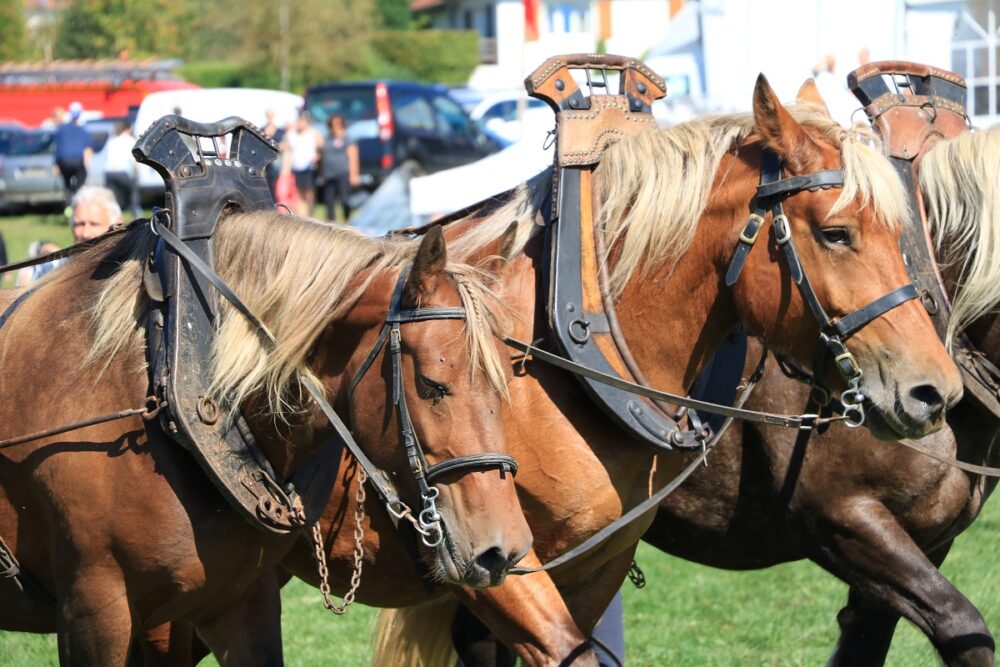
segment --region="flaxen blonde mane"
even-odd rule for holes
[[[938,250],[938,261],[944,266],[958,266],[958,278],[955,294],[951,295],[953,305],[945,342],[950,346],[956,333],[978,318],[995,311],[1000,303],[1000,187],[997,180],[1000,173],[1000,125],[987,130],[963,134],[951,140],[942,141],[923,157],[920,164],[919,177],[928,218]]]
[[[267,326],[278,342],[272,348],[234,308],[221,298],[220,320],[213,347],[211,392],[224,404],[234,409],[255,393],[263,395],[274,415],[284,414],[297,403],[297,378],[313,376],[306,362],[316,341],[326,327],[349,310],[380,273],[399,270],[412,260],[418,245],[413,241],[368,238],[353,228],[270,212],[231,215],[220,222],[216,236],[215,252],[217,272]],[[107,363],[129,344],[141,344],[146,304],[140,285],[142,262],[153,244],[145,237],[99,293],[91,312],[94,342],[86,360]],[[505,392],[504,366],[492,337],[505,333],[508,323],[504,308],[487,288],[486,274],[468,265],[449,263],[445,269],[467,310],[466,333],[471,367],[482,370],[494,389]]]
[[[618,244],[620,255],[610,274],[612,293],[619,297],[630,278],[662,263],[675,263],[690,247],[723,156],[755,131],[754,118],[748,113],[704,118],[672,127],[643,132],[609,146],[595,172],[601,204],[598,222],[605,234],[606,248]],[[892,228],[900,224],[907,214],[907,200],[903,187],[888,160],[881,153],[879,141],[870,128],[857,124],[850,130],[841,127],[814,107],[803,105],[788,107],[797,121],[819,133],[840,150],[845,172],[845,183],[830,215],[834,215],[856,202],[859,207],[872,206],[875,218]],[[459,242],[462,252],[470,253],[498,239],[513,221],[517,223],[517,235],[512,250],[517,253],[537,229],[534,220],[547,192],[551,171],[547,171],[509,194],[505,203],[485,216]]]

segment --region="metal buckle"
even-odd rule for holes
[[[773,224],[775,233],[776,242],[780,245],[787,243],[791,237],[790,225],[787,217],[783,213],[775,216]]]
[[[857,428],[863,425],[866,417],[863,402],[865,397],[860,390],[861,372],[850,380],[848,389],[841,393],[841,403],[843,407],[843,421],[848,428]]]
[[[759,235],[761,229],[764,225],[764,221],[763,217],[755,213],[750,215],[747,223],[741,232],[739,236],[740,241],[749,245],[753,245],[756,241]],[[753,222],[757,223],[751,236],[747,236],[746,232],[751,226]]]
[[[860,378],[862,372],[854,357],[850,351],[846,351],[834,357],[834,361],[840,371],[840,362],[843,360],[847,360],[851,366],[851,374],[844,374],[845,378],[852,381],[856,378]]]

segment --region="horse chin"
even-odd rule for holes
[[[918,423],[906,418],[894,406],[887,410],[869,400],[865,400],[865,426],[877,439],[884,440],[919,439],[939,430],[943,424],[943,420],[929,423]]]

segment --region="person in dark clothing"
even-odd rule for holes
[[[4,240],[2,235],[0,235],[0,266],[6,265],[8,263],[6,247],[5,246]]]
[[[357,145],[346,137],[346,122],[342,116],[334,115],[328,119],[329,134],[323,142],[320,154],[320,176],[323,181],[322,194],[322,202],[325,206],[327,220],[331,221],[335,220],[335,204],[339,203],[343,209],[345,222],[349,219],[351,211],[349,197],[353,189],[359,184],[359,155]]]
[[[72,199],[75,194],[85,183],[92,152],[90,135],[79,123],[82,112],[82,107],[79,102],[73,102],[69,109],[69,120],[58,127],[54,133],[55,155],[55,163],[63,179],[67,205]]]

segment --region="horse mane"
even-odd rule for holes
[[[306,362],[320,334],[332,322],[346,314],[380,273],[402,269],[414,256],[418,243],[406,239],[370,239],[354,228],[269,211],[228,215],[218,223],[215,248],[216,270],[272,332],[277,342],[272,349],[234,307],[220,298],[220,316],[211,356],[211,393],[223,404],[234,410],[253,394],[262,394],[271,413],[280,417],[299,404],[298,377],[314,377]],[[89,311],[94,338],[84,363],[103,361],[105,368],[123,349],[144,344],[145,314],[148,308],[141,284],[144,263],[156,239],[143,225],[116,244],[102,243],[67,266],[52,282],[89,275],[91,267],[116,254],[118,269],[97,292]],[[489,275],[475,267],[450,261],[444,271],[453,281],[468,315],[464,326],[472,368],[484,372],[493,389],[506,393],[505,367],[492,337],[505,333],[510,321],[506,309],[488,288]]]
[[[996,181],[1000,168],[1000,125],[989,129],[960,135],[952,139],[941,141],[922,158],[919,171],[920,185],[940,264],[944,266],[957,266],[959,271],[945,342],[950,348],[955,333],[979,318],[995,310],[1000,300],[1000,221],[1000,189]]]
[[[612,293],[617,299],[637,270],[641,275],[660,262],[676,263],[692,244],[698,221],[706,207],[722,157],[756,131],[752,114],[732,114],[706,117],[667,128],[655,129],[619,140],[607,149],[595,171],[600,202],[598,224],[604,231],[607,249],[617,246],[620,251],[610,275]],[[906,217],[908,206],[904,189],[871,129],[859,124],[850,129],[843,128],[813,105],[794,105],[788,108],[797,121],[819,133],[840,150],[845,172],[845,183],[829,216],[836,215],[857,199],[861,207],[873,205],[876,219],[893,229]],[[538,227],[533,221],[548,192],[552,170],[548,170],[503,197],[505,203],[486,214],[456,245],[469,254],[497,240],[512,222],[517,222],[517,233],[510,252],[519,252]]]

